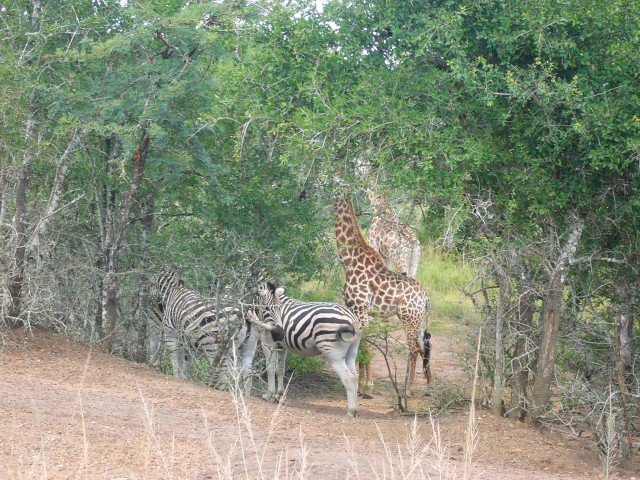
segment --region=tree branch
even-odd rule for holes
[[[70,141],[58,162],[58,169],[48,204],[46,210],[40,218],[32,233],[31,239],[28,244],[27,248],[31,250],[35,249],[39,246],[41,237],[46,233],[50,222],[58,208],[59,201],[62,195],[63,186],[73,153],[80,149],[85,133],[80,133],[75,130]]]

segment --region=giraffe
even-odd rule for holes
[[[359,228],[351,201],[343,196],[338,196],[334,203],[336,240],[339,257],[345,269],[346,277],[344,292],[344,300],[348,307],[352,309],[362,325],[370,324],[371,318],[369,312],[374,309],[380,312],[384,318],[397,315],[404,327],[410,356],[409,383],[410,389],[415,380],[416,364],[418,355],[423,356],[423,371],[429,383],[431,378],[428,360],[430,352],[429,333],[427,332],[430,303],[428,295],[415,279],[399,273],[395,273],[387,268],[381,255],[366,242]]]
[[[376,193],[371,189],[367,189],[368,196],[375,213],[367,233],[369,243],[375,250],[379,252],[388,268],[392,265],[399,272],[405,272],[410,277],[415,278],[419,263],[421,251],[419,241],[409,226],[401,221],[389,206],[385,195]]]

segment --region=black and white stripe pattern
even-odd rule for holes
[[[303,355],[322,355],[338,375],[346,389],[348,405],[348,415],[353,416],[357,415],[357,391],[358,377],[355,361],[362,333],[355,315],[346,307],[331,303],[307,303],[285,296],[282,288],[276,289],[275,285],[268,283],[260,286],[259,290],[262,318],[265,323],[281,327],[279,339],[272,337],[271,332],[264,332],[261,338],[267,364],[268,382],[268,393],[263,397],[268,400],[279,400],[284,392],[283,377],[287,349]],[[281,340],[281,348],[276,340]],[[278,384],[276,390],[276,375]]]
[[[224,365],[234,354],[236,365],[243,373],[251,367],[257,344],[257,333],[250,322],[246,322],[242,311],[236,307],[211,305],[194,291],[184,287],[184,282],[175,271],[165,271],[160,274],[152,290],[152,307],[151,317],[161,321],[166,343],[171,353],[174,376],[188,378],[192,356],[206,356],[214,369]]]

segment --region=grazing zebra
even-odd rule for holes
[[[166,343],[171,353],[174,377],[188,378],[192,356],[205,356],[214,368],[228,362],[231,355],[236,355],[236,366],[243,375],[250,369],[257,345],[258,334],[250,322],[244,320],[243,312],[237,307],[218,307],[208,304],[195,291],[185,288],[182,280],[176,272],[168,271],[160,274],[152,291],[153,305],[151,317],[161,320]],[[249,394],[251,385],[249,376],[244,391]]]
[[[249,319],[263,327],[262,344],[267,362],[268,384],[268,393],[262,398],[278,401],[284,393],[283,377],[287,349],[302,355],[322,355],[338,375],[346,390],[349,416],[357,416],[357,395],[358,377],[355,361],[362,333],[355,315],[345,307],[330,303],[307,303],[285,296],[282,288],[277,289],[271,282],[259,286],[260,310],[263,320],[271,326],[256,322],[255,315],[250,315]]]

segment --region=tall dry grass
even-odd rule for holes
[[[206,457],[208,464],[200,467],[210,479],[229,480],[245,479],[266,480],[270,479],[299,480],[319,478],[316,464],[318,456],[328,455],[311,439],[323,425],[315,425],[313,434],[301,426],[290,431],[283,421],[286,398],[280,403],[274,404],[268,421],[255,422],[253,403],[245,398],[243,380],[240,375],[233,375],[231,388],[228,394],[228,411],[234,413],[223,421],[219,413],[214,417],[216,422],[224,421],[233,435],[223,440],[211,425],[213,418],[205,409],[201,413],[204,435],[201,442],[202,450],[196,458]],[[371,448],[363,449],[358,443],[362,438],[349,435],[349,423],[367,420],[361,419],[349,420],[343,432],[341,452],[336,438],[330,454],[338,450],[335,456],[336,469],[343,478],[416,480],[429,479],[452,480],[458,478],[460,465],[450,461],[449,448],[443,440],[438,423],[432,416],[428,418],[415,416],[404,441],[387,442],[383,429],[376,425],[378,436],[374,449],[376,461],[371,465]],[[159,414],[154,408],[155,399],[147,398],[140,387],[138,393],[146,439],[137,446],[136,476],[126,478],[163,478],[171,480],[185,478],[184,451],[177,447],[184,439],[180,434],[167,430],[166,424],[160,428]],[[86,420],[93,413],[86,411],[84,379],[78,387],[78,430],[82,432],[82,441],[78,446],[77,465],[66,465],[67,478],[83,479],[110,478],[107,472],[113,468],[106,457],[103,474],[96,470],[96,454],[92,454],[92,432],[86,426]],[[48,439],[44,434],[39,450],[28,459],[16,459],[8,478],[29,480],[61,478],[59,470],[56,475],[50,470],[51,458],[55,452],[50,453]],[[335,422],[343,421],[342,416],[336,416]],[[424,436],[425,427],[431,431]],[[329,478],[336,472],[328,472]]]

